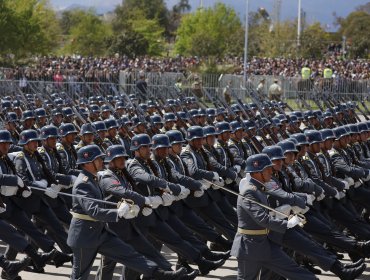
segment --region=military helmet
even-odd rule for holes
[[[163,123],[162,119],[160,115],[152,115],[154,116],[150,116],[151,122],[154,124],[161,124]]]
[[[188,128],[186,136],[186,140],[190,141],[195,139],[204,138],[204,134],[203,129],[201,126],[192,126]]]
[[[42,141],[43,140],[45,140],[49,138],[49,137],[53,137],[57,138],[59,136],[58,132],[58,128],[52,125],[47,125],[43,127],[42,126],[40,133]]]
[[[34,112],[30,110],[27,110],[23,112],[22,115],[21,121],[25,121],[29,119],[35,119],[35,117]]]
[[[291,135],[290,138],[293,138],[297,140],[299,146],[304,145],[309,145],[309,143],[307,139],[305,134],[303,133],[298,133]]]
[[[229,123],[224,121],[223,122],[219,122],[215,124],[215,128],[217,133],[220,134],[226,132],[231,132],[231,128]]]
[[[47,114],[45,109],[43,108],[38,108],[35,110],[35,114],[37,118],[46,117],[47,117]]]
[[[326,119],[333,118],[333,116],[331,112],[327,111],[323,113],[323,119],[325,120]]]
[[[134,127],[136,127],[141,124],[145,124],[146,123],[139,118],[140,117],[135,116],[131,118],[133,128]]]
[[[169,137],[165,134],[157,134],[152,137],[152,149],[163,148],[169,148],[171,146],[170,143]]]
[[[178,111],[180,112],[177,112],[178,117],[183,120],[189,120],[189,117],[187,113],[182,111]]]
[[[95,131],[95,129],[93,125],[94,124],[88,123],[82,125],[80,131],[80,135],[91,134],[93,134]]]
[[[369,131],[368,127],[366,123],[359,123],[358,125],[358,129],[361,134],[361,132],[365,132]]]
[[[310,145],[311,144],[319,143],[323,142],[323,140],[322,136],[320,132],[316,130],[308,130],[304,132],[306,133],[305,134],[306,138]]]
[[[271,160],[267,154],[262,153],[260,154],[256,154],[251,156],[247,158],[245,171],[249,173],[262,172],[265,168],[273,166]]]
[[[335,128],[334,127],[333,131],[335,135],[336,139],[337,140],[338,140],[343,137],[349,135],[346,130],[343,126]]]
[[[271,161],[281,159],[285,159],[284,153],[282,148],[280,146],[276,145],[271,145],[273,146],[268,146],[263,149],[262,152],[263,153],[267,154],[271,160]]]
[[[171,131],[167,131],[166,134],[168,137],[171,145],[179,143],[183,143],[187,142],[185,141],[181,132],[177,130],[169,130]]]
[[[293,152],[297,153],[298,151],[294,142],[289,140],[283,140],[285,141],[278,142],[277,145],[281,147],[283,151],[284,155],[285,154],[289,152]]]
[[[19,138],[20,138],[19,142],[17,143],[20,145],[26,145],[28,142],[33,141],[39,141],[40,139],[36,130],[30,129],[28,130],[22,131]]]
[[[51,116],[63,115],[62,111],[60,109],[56,108],[54,109],[52,109],[51,112]]]
[[[65,117],[70,117],[74,115],[74,113],[71,107],[64,107],[63,109],[62,107],[62,112]]]
[[[324,129],[320,130],[320,131],[323,141],[330,139],[336,139],[336,137],[332,129]]]
[[[10,132],[7,130],[0,130],[0,143],[11,143],[13,142]]]
[[[111,145],[113,146],[109,146],[106,151],[106,156],[104,160],[105,163],[108,163],[116,158],[121,157],[128,157],[128,155],[124,146],[122,145]]]
[[[112,118],[112,119],[105,120],[104,122],[107,130],[115,128],[118,128],[119,127],[117,121],[117,120]]]
[[[66,124],[62,124],[59,128],[59,134],[63,137],[67,136],[69,134],[75,133],[77,134],[78,132],[73,124],[69,123],[64,123]]]
[[[105,155],[102,151],[97,145],[93,144],[94,145],[88,145],[81,148],[77,151],[77,159],[76,163],[77,165],[84,164],[92,162],[98,158],[100,157],[104,157]]]
[[[244,120],[243,123],[245,130],[247,131],[252,129],[255,128],[255,122],[251,120]]]
[[[232,121],[230,124],[231,129],[233,133],[234,133],[239,130],[242,130],[243,128],[240,122],[238,121]]]
[[[348,127],[350,128],[351,134],[356,134],[360,133],[359,129],[358,128],[358,124],[349,124]]]
[[[104,121],[95,121],[97,122],[93,122],[93,124],[95,128],[95,129],[97,132],[102,131],[106,131],[107,129]]]
[[[216,109],[214,108],[208,108],[207,107],[206,112],[209,117],[214,117],[216,114]]]
[[[151,146],[151,141],[150,137],[146,134],[138,134],[134,136],[133,137],[131,140],[130,151],[135,151],[139,149],[140,147],[145,146]]]
[[[111,112],[111,109],[109,105],[102,105],[101,108],[101,112]]]
[[[8,122],[13,122],[13,123],[17,121],[18,119],[17,114],[14,112],[8,112],[5,117],[5,121]]]
[[[203,126],[203,131],[204,137],[215,135],[218,135],[214,126],[205,126],[204,128]]]
[[[176,122],[177,119],[174,113],[165,113],[163,119],[164,117],[164,121],[167,122],[171,122],[169,121]]]

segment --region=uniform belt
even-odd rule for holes
[[[240,228],[238,228],[238,233],[239,233],[247,235],[267,235],[269,233],[269,229],[255,230],[248,230]]]
[[[96,222],[99,221],[93,218],[88,215],[72,212],[69,212],[72,214],[73,218],[76,218],[77,219],[91,221]]]

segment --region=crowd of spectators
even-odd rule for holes
[[[78,82],[99,80],[97,81],[117,82],[120,71],[167,72],[180,72],[186,75],[195,71],[199,66],[205,62],[206,58],[190,57],[158,58],[145,57],[133,59],[118,56],[107,58],[61,57],[42,57],[34,58],[28,67],[18,67],[10,69],[3,69],[0,73],[0,78],[13,79],[20,80],[24,78],[28,80],[42,80],[58,82],[67,81]],[[279,77],[300,77],[302,68],[306,65],[311,68],[313,78],[322,76],[324,68],[329,66],[333,69],[333,78],[339,78],[355,80],[362,80],[370,78],[370,61],[358,59],[344,60],[333,56],[320,60],[293,59],[281,58],[261,58],[253,57],[248,61],[247,70],[249,75],[273,75]],[[217,65],[226,65],[233,70],[233,74],[243,74],[243,58],[237,57],[230,57],[217,60]]]

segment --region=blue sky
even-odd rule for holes
[[[307,14],[307,18],[309,22],[319,21],[324,24],[331,25],[333,21],[333,12],[336,12],[340,16],[346,16],[358,6],[370,2],[370,0],[302,0],[302,8]],[[50,0],[53,6],[58,9],[66,8],[74,4],[85,6],[91,6],[96,7],[98,11],[102,11],[113,10],[115,6],[121,3],[121,0],[105,0],[103,1],[99,0]],[[298,6],[298,0],[282,0],[281,19],[291,19],[296,18]],[[207,0],[203,0],[204,6],[211,6],[217,2],[224,2],[233,7],[243,16],[245,13],[245,0],[229,0],[225,1]],[[256,10],[260,7],[264,7],[271,14],[274,0],[250,0],[250,10]],[[201,0],[189,0],[190,4],[194,8],[199,6]],[[179,1],[177,0],[166,0],[170,8]]]

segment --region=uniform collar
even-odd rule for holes
[[[256,179],[251,177],[250,179],[250,183],[257,187],[259,190],[264,191],[265,191],[265,185],[261,182]]]
[[[88,171],[84,169],[82,169],[82,174],[88,177],[88,179],[89,179],[96,182],[98,181],[97,175],[94,175]]]

